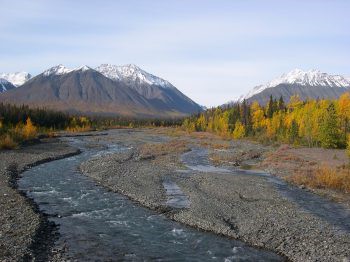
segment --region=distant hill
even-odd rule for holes
[[[280,77],[273,80],[266,84],[257,86],[245,95],[240,97],[239,101],[247,100],[248,102],[253,101],[257,101],[261,104],[265,104],[268,102],[270,95],[276,98],[282,97],[287,103],[292,95],[298,94],[303,101],[309,98],[313,99],[322,98],[335,99],[345,92],[350,90],[350,79],[340,75],[332,75],[325,73],[323,73],[317,70],[303,71],[299,69],[295,69],[288,73],[283,75]]]
[[[145,118],[169,118],[182,117],[202,110],[200,106],[187,97],[167,81],[152,75],[142,70],[134,65],[129,65],[120,67],[108,65],[102,65],[95,69],[85,66],[74,69],[68,69],[62,65],[58,65],[47,70],[37,76],[32,78],[19,87],[0,94],[0,101],[16,104],[26,104],[33,107],[45,107],[58,110],[95,115],[106,115]]]

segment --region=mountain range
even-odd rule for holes
[[[0,96],[0,102],[4,102],[16,104],[26,104],[33,107],[44,107],[52,109],[77,113],[131,117],[148,118],[160,117],[161,118],[170,118],[182,117],[203,110],[200,106],[182,93],[175,87],[167,81],[144,71],[135,65],[118,66],[106,64],[103,64],[94,69],[87,66],[83,66],[75,69],[70,69],[62,65],[55,66],[32,78],[29,74],[21,78],[26,73],[9,74],[1,74],[4,83],[14,79],[16,84],[20,84],[20,78],[24,82],[15,89],[14,85],[0,89],[4,91]]]
[[[238,100],[241,101],[245,100],[249,102],[253,101],[257,101],[261,104],[266,104],[268,101],[271,95],[276,98],[282,97],[287,103],[292,95],[298,95],[302,100],[311,99],[323,99],[321,98],[335,99],[345,92],[350,90],[350,79],[340,75],[332,75],[315,70],[304,71],[300,69],[295,69],[265,84],[261,85],[255,87],[245,95],[241,96]]]
[[[4,79],[11,83],[15,86],[17,87],[23,84],[27,81],[32,77],[31,74],[30,74],[26,72],[17,72],[15,73],[0,73],[0,79]]]
[[[23,72],[0,74],[0,101],[19,105],[24,104],[34,107],[43,107],[77,113],[146,118],[173,118],[185,116],[202,111],[204,109],[182,93],[168,81],[151,74],[132,64],[121,66],[102,64],[94,69],[87,66],[71,69],[62,65],[58,65],[48,69],[33,78],[29,73]],[[332,75],[316,70],[304,71],[300,69],[295,69],[265,84],[256,86],[246,94],[241,96],[238,101],[246,100],[248,102],[257,101],[261,104],[266,104],[271,95],[277,99],[282,96],[287,103],[291,96],[297,94],[302,100],[327,98],[335,99],[345,92],[350,90],[350,79],[340,75]]]

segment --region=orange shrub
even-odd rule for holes
[[[290,179],[290,181],[296,184],[303,185],[313,188],[320,188],[338,190],[346,193],[350,193],[350,171],[348,168],[334,169],[327,167],[322,167],[313,171],[298,173],[294,174]]]
[[[89,126],[85,126],[79,127],[81,126],[76,126],[74,127],[68,127],[67,126],[66,131],[75,133],[78,132],[85,132],[90,131],[93,129]]]
[[[17,147],[17,143],[13,140],[9,134],[6,134],[6,135],[0,138],[0,148],[3,149],[13,149]]]
[[[37,129],[34,125],[29,117],[28,117],[24,126],[22,130],[22,134],[24,139],[32,139],[36,137],[37,133]]]

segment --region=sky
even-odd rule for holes
[[[329,73],[350,76],[350,1],[345,0],[175,0],[46,0],[0,0],[0,72],[28,71],[35,76],[50,67],[59,64],[72,68],[84,65],[95,67],[103,63],[120,65],[132,63],[151,73],[169,81],[185,94],[198,103],[209,107],[219,105],[232,100],[247,92],[255,86],[269,81],[295,68],[306,70],[317,69]]]

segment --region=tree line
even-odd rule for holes
[[[137,119],[121,117],[109,117],[93,116],[73,115],[63,112],[56,111],[43,108],[31,108],[25,105],[19,106],[8,104],[0,103],[0,148],[13,148],[23,141],[34,139],[40,134],[52,135],[55,131],[65,130],[71,132],[79,132],[109,128],[128,127],[141,127],[178,126],[182,126],[182,119]]]
[[[223,136],[231,137],[236,139],[240,138],[249,137],[262,142],[272,142],[289,143],[299,145],[305,145],[310,147],[339,148],[345,148],[349,139],[350,119],[350,93],[345,93],[336,100],[324,99],[310,100],[302,101],[298,95],[295,95],[290,98],[290,102],[285,103],[282,97],[278,99],[271,96],[268,103],[262,106],[257,102],[248,103],[245,101],[228,106],[213,108],[201,113],[185,119],[182,126],[189,131],[207,131],[216,133]]]

